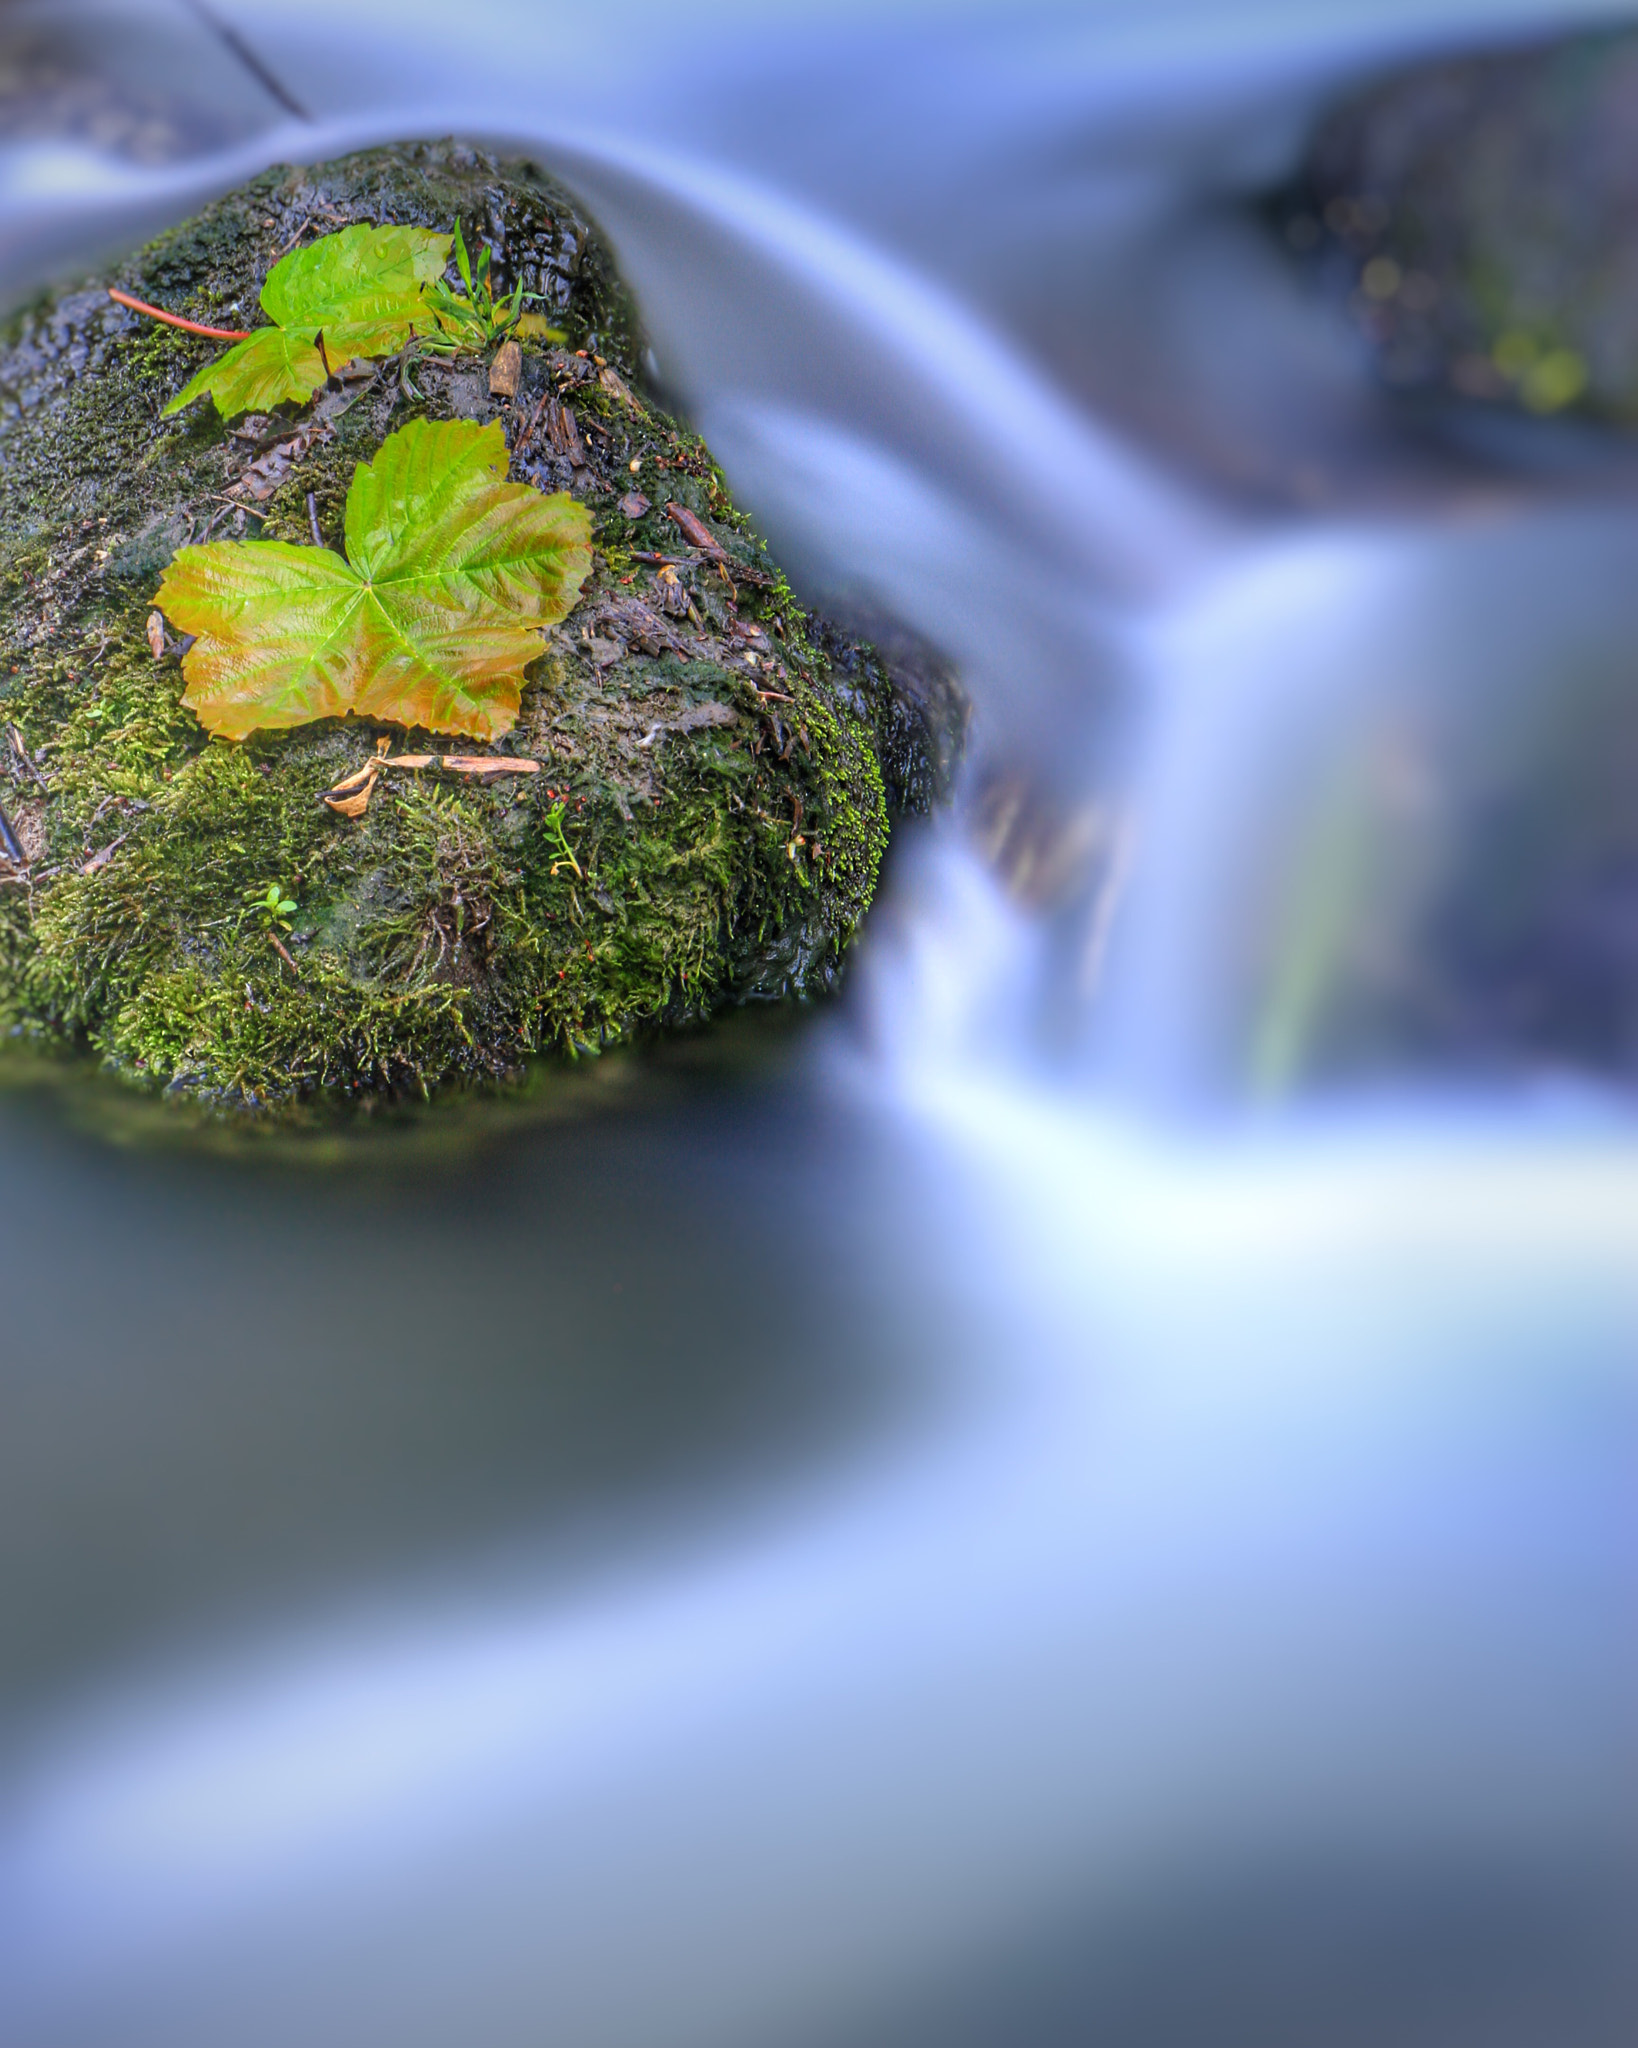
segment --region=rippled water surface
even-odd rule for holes
[[[110,4],[0,11],[0,282],[15,302],[274,162],[451,131],[534,155],[585,199],[641,301],[662,381],[816,599],[898,619],[957,661],[976,706],[969,787],[949,814],[897,843],[844,999],[827,1011],[755,1016],[494,1099],[268,1139],[198,1129],[61,1069],[14,1076],[0,1107],[0,2029],[19,2044],[1086,2042],[1609,2043],[1630,2041],[1637,1171],[1626,1008],[1638,501],[1625,442],[1554,420],[1495,425],[1396,398],[1270,223],[1322,109],[1395,64],[1553,26],[1545,7],[743,10]]]

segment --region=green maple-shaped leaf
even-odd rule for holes
[[[590,568],[590,516],[574,499],[506,482],[507,452],[500,424],[415,421],[387,439],[373,461],[355,469],[344,516],[349,560],[327,549],[261,541],[219,542],[179,550],[153,601],[176,628],[197,636],[183,660],[184,700],[210,731],[230,738],[348,713],[490,740],[515,722],[525,667],[542,652],[537,630],[568,613]]]
[[[265,410],[285,400],[305,401],[326,380],[325,355],[333,368],[356,356],[373,357],[394,353],[416,329],[430,330],[435,323],[422,295],[424,287],[442,276],[453,237],[414,227],[355,225],[291,252],[270,270],[259,299],[274,325],[257,330],[198,373],[164,410],[172,414],[208,391],[224,417],[248,410]]]

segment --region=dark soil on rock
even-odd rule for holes
[[[607,253],[568,197],[534,168],[445,143],[369,153],[321,168],[274,169],[102,277],[25,312],[0,347],[0,796],[15,842],[0,862],[0,1026],[17,1039],[89,1049],[124,1077],[225,1104],[263,1108],[325,1093],[423,1092],[454,1079],[504,1078],[538,1052],[581,1054],[751,998],[799,997],[831,988],[871,899],[893,811],[925,809],[945,792],[961,738],[961,698],[925,649],[885,654],[806,613],[729,498],[706,448],[641,394],[639,325]],[[494,751],[538,760],[541,772],[487,784],[449,775],[383,776],[361,820],[338,818],[322,795],[376,753],[380,731],[350,717],[232,743],[211,740],[184,706],[176,635],[152,647],[148,618],[161,570],[181,545],[237,536],[336,543],[353,469],[415,417],[501,421],[515,481],[573,494],[592,514],[594,565],[574,612],[544,636],[515,728]],[[361,220],[453,228],[492,247],[498,288],[521,279],[566,340],[526,343],[516,396],[492,396],[484,357],[357,365],[299,417],[222,421],[207,400],[166,421],[162,408],[220,345],[149,321],[110,302],[107,283],[216,327],[250,325],[266,269],[295,240]],[[441,735],[392,732],[394,747],[438,751]],[[282,920],[266,910],[269,889],[296,907]]]

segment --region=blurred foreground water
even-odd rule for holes
[[[1634,2028],[1638,1146],[1631,1112],[1638,499],[1625,446],[1574,424],[1405,405],[1280,242],[1273,207],[1325,107],[1394,65],[1551,26],[1546,9],[1203,9],[741,13],[215,4],[8,7],[0,283],[15,301],[273,162],[449,131],[532,153],[579,192],[616,247],[674,392],[813,594],[911,627],[958,660],[975,700],[973,786],[959,813],[900,846],[838,1012],[759,1018],[537,1084],[524,1105],[474,1104],[321,1139],[220,1147],[71,1078],[0,1096],[0,2025],[7,2043],[1058,2043],[1627,2043]]]

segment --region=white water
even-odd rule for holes
[[[1633,1343],[1638,1160],[1628,1112],[1584,1076],[1461,1072],[1406,1055],[1320,1094],[1258,1103],[1260,921],[1313,791],[1419,720],[1450,726],[1458,765],[1569,659],[1615,664],[1632,637],[1631,516],[1619,491],[1536,486],[1403,446],[1340,335],[1236,210],[1281,170],[1324,95],[1389,56],[1541,10],[1043,9],[1022,24],[982,10],[543,14],[474,8],[229,7],[313,120],[253,102],[203,157],[139,176],[69,148],[18,150],[2,166],[13,290],[67,252],[121,245],[266,163],[398,134],[462,131],[526,144],[581,193],[615,243],[671,382],[786,557],[816,586],[871,596],[956,656],[979,705],[979,744],[1071,809],[1114,758],[1139,820],[1130,880],[1090,999],[1087,919],[1019,911],[947,823],[895,868],[846,1004],[779,1066],[608,1103],[495,1159],[330,1188],[92,1149],[10,1111],[0,1137],[6,1415],[0,1538],[13,1710],[0,1760],[0,2004],[8,2043],[633,2043],[1626,2040],[1617,1933],[1631,1902]],[[1460,776],[1374,829],[1435,852],[1462,819]],[[193,18],[152,9],[179,68],[206,61]],[[1318,464],[1334,509],[1300,516],[1288,485]]]

